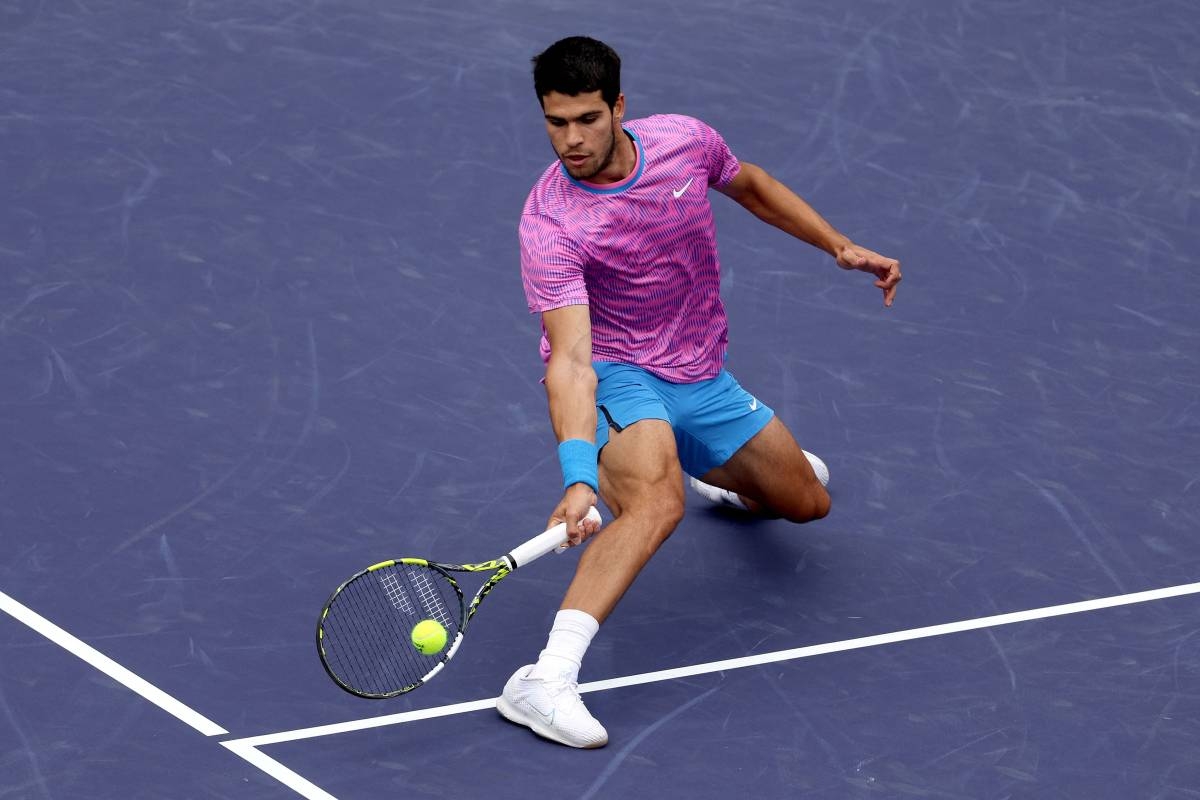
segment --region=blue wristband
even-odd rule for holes
[[[597,447],[591,442],[580,439],[568,439],[558,444],[558,456],[563,476],[565,489],[576,483],[583,483],[598,492]]]

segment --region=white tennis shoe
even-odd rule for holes
[[[742,510],[748,509],[735,492],[707,484],[694,477],[689,476],[689,484],[696,493],[715,504],[736,508]],[[801,450],[809,462],[822,486],[827,486],[830,477],[827,465],[817,456],[807,451]]]
[[[827,487],[830,477],[829,469],[823,460],[817,456],[807,451],[803,450],[802,451],[812,467],[819,481],[823,487]]]
[[[737,493],[705,483],[693,476],[689,476],[689,484],[693,491],[715,505],[734,508],[744,511],[748,510],[747,506],[743,503]]]
[[[590,713],[581,699],[575,682],[564,679],[545,680],[528,677],[534,665],[527,665],[516,671],[506,684],[497,702],[497,710],[506,719],[529,728],[542,737],[576,748],[599,748],[608,743],[607,731]]]

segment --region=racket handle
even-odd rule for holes
[[[560,523],[516,547],[508,554],[508,558],[514,570],[529,563],[564,545],[567,541],[566,523]],[[591,507],[585,517],[599,524],[602,520],[600,513],[595,507]]]

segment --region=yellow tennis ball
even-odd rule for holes
[[[447,632],[445,627],[437,621],[430,619],[425,619],[415,625],[411,633],[411,641],[416,650],[425,655],[434,655],[440,652],[445,648],[447,641]]]

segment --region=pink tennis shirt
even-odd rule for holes
[[[701,121],[685,116],[659,115],[624,123],[635,144],[638,160],[630,176],[617,184],[593,184],[572,179],[558,160],[548,168],[534,186],[526,202],[519,228],[522,276],[529,308],[534,314],[570,305],[589,305],[593,360],[632,364],[674,383],[688,383],[711,378],[720,373],[727,349],[727,318],[719,293],[720,269],[713,216],[706,189],[724,187],[738,174],[739,163],[719,134]],[[550,348],[543,329],[541,356],[548,361]]]

